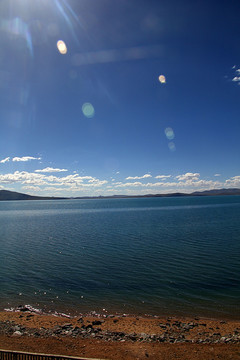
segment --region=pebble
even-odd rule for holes
[[[11,335],[14,336],[22,336],[23,335],[20,331],[16,331]]]

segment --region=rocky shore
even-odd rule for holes
[[[128,347],[133,345],[140,348],[140,345],[147,345],[151,350],[151,346],[157,346],[170,344],[187,345],[193,344],[198,346],[203,345],[236,345],[240,350],[240,321],[225,321],[195,318],[191,319],[170,317],[166,318],[142,316],[141,317],[109,314],[100,315],[93,312],[88,314],[77,317],[67,319],[59,316],[39,315],[32,313],[26,307],[19,307],[16,312],[4,312],[0,313],[0,339],[8,338],[8,343],[30,343],[37,339],[43,342],[57,341],[62,343],[71,341],[74,344],[82,344],[90,342],[95,344],[96,348],[99,344],[115,344],[124,345]],[[151,356],[151,351],[148,350],[146,357]],[[4,348],[4,344],[0,344],[0,348]],[[70,355],[76,355],[73,351]]]
[[[174,343],[200,343],[204,344],[227,343],[240,343],[240,327],[238,327],[231,332],[227,332],[220,330],[219,326],[214,328],[207,326],[207,322],[186,321],[184,322],[176,320],[167,319],[167,321],[159,321],[159,332],[156,334],[151,334],[143,332],[139,333],[133,332],[128,333],[121,331],[103,330],[102,327],[106,320],[101,320],[85,321],[82,317],[78,319],[79,325],[68,323],[61,325],[56,325],[52,328],[44,328],[46,327],[35,328],[27,327],[20,324],[14,320],[10,321],[9,320],[0,322],[0,334],[4,334],[10,336],[54,337],[64,337],[68,336],[75,337],[79,337],[84,339],[91,338],[101,339],[107,341],[114,341],[151,342]],[[33,315],[28,315],[25,320],[30,320]],[[113,317],[113,321],[118,322],[119,318]]]

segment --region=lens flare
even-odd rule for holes
[[[176,149],[174,142],[169,142],[168,146],[170,150],[170,151],[174,152]]]
[[[60,53],[62,54],[66,54],[67,52],[67,47],[64,41],[60,40],[57,42],[57,47]]]
[[[78,45],[79,43],[79,42],[78,38],[74,29],[74,22],[80,25],[81,25],[77,15],[75,13],[67,2],[68,1],[62,0],[54,0],[56,7],[66,22],[71,32],[73,37]]]
[[[160,75],[158,79],[159,79],[159,82],[163,84],[166,83],[166,79],[164,75]]]
[[[16,18],[9,20],[5,20],[3,19],[1,20],[0,29],[5,31],[18,37],[21,38],[25,39],[28,48],[31,56],[33,57],[34,53],[33,52],[33,47],[31,34],[29,28],[29,27],[21,18],[17,17]]]
[[[84,103],[82,107],[82,111],[85,117],[86,116],[88,118],[92,118],[94,116],[95,112],[93,105],[90,103]]]
[[[165,134],[168,140],[173,140],[175,136],[174,132],[172,128],[169,127],[165,129]]]

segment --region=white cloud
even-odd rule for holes
[[[133,186],[135,187],[137,186],[141,186],[145,185],[140,182],[135,182],[133,183],[129,182],[127,183],[117,183],[113,184],[117,186],[115,187],[127,187],[131,186],[129,187]]]
[[[53,190],[55,192],[58,192],[60,194],[65,191],[65,192],[67,191],[71,191],[71,188],[63,188],[65,187],[61,188],[47,187],[44,188],[40,190],[42,191],[46,192],[45,191],[49,192],[49,194],[52,194]],[[56,194],[55,195],[56,197]]]
[[[11,160],[14,162],[26,162],[32,160],[41,160],[40,156],[39,158],[38,158],[30,156],[25,156],[23,157],[15,157]]]
[[[117,187],[135,187],[151,187],[168,186],[175,186],[179,184],[175,182],[176,183],[171,182],[173,183],[158,182],[154,183],[147,183],[145,184],[141,182],[137,182],[131,183],[132,182],[124,183],[120,183],[122,182],[113,184],[114,185]]]
[[[23,182],[29,180],[39,180],[41,179],[41,175],[36,174],[32,173],[15,171],[14,173],[4,174],[5,175],[0,175],[0,183],[8,183],[8,184],[12,183]]]
[[[226,180],[225,182],[225,186],[228,187],[236,187],[236,188],[240,187],[240,176],[233,176],[235,177],[231,177],[231,178]]]
[[[106,180],[102,180],[102,181],[98,179],[93,180],[95,181],[91,181],[90,179],[89,183],[85,184],[87,183],[81,184],[81,186],[86,187],[96,187],[101,186],[108,183],[108,181]]]
[[[22,186],[22,188],[23,190],[36,192],[37,191],[41,191],[41,188],[37,186]]]
[[[65,172],[69,170],[65,169],[61,169],[48,167],[46,168],[38,170],[35,170],[35,172],[40,173],[46,173],[61,172]]]
[[[176,186],[179,184],[175,182],[158,182],[156,183],[151,183],[145,184],[146,186],[151,187],[157,187],[162,186],[167,187],[172,186]]]
[[[85,180],[88,180],[88,182],[96,183],[99,180],[91,176],[79,176],[79,174],[75,174],[73,175],[69,175],[65,177],[59,178],[56,179],[61,179],[61,182],[65,184],[65,185],[69,185],[73,184],[78,185],[82,185]]]
[[[118,183],[112,184],[117,188],[128,188],[135,187],[144,188],[145,194],[147,190],[151,191],[151,189],[156,189],[159,193],[159,191],[163,192],[167,189],[171,188],[171,191],[192,191],[197,189],[198,188],[203,190],[204,189],[219,188],[223,186],[221,182],[209,180],[198,180],[198,181],[189,179],[191,180],[176,182],[160,182],[152,183],[150,182],[145,184],[141,182],[137,182],[131,183],[132,182],[122,183]]]
[[[222,187],[223,185],[222,183],[218,181],[207,180],[201,179],[203,180],[194,181],[196,180],[189,180],[185,182],[180,182],[179,181],[178,186],[187,187],[190,189],[193,188],[210,189],[213,189]]]
[[[191,173],[190,172],[180,175],[176,176],[176,178],[180,181],[194,180],[198,180],[200,176],[200,174],[198,173]]]
[[[217,174],[219,173],[213,175],[216,177],[222,176],[220,175],[222,174]]]
[[[154,178],[159,179],[163,179],[163,180],[167,178],[170,178],[172,176],[170,175],[158,175]]]
[[[239,75],[240,73],[240,69],[236,69],[236,71]]]
[[[64,177],[60,177],[52,175],[46,175],[42,173],[32,173],[24,171],[20,172],[16,171],[12,173],[0,175],[0,184],[13,184],[20,183],[26,186],[40,186],[57,187],[59,191],[59,185],[66,191],[70,188],[75,189],[73,190],[93,189],[99,188],[108,183],[108,180],[102,180],[95,178],[91,176],[79,176],[78,174],[70,175]]]
[[[240,77],[237,77],[237,76],[233,78],[232,81],[237,82],[239,82],[240,81]]]
[[[141,179],[153,177],[149,174],[146,174],[142,176],[138,176],[132,177],[130,176],[125,179],[127,180],[132,180]]]
[[[90,183],[95,183],[99,180],[95,178],[91,178],[87,181]]]
[[[6,158],[1,160],[0,163],[5,163],[10,161],[10,157],[8,157]]]

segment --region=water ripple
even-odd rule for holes
[[[135,312],[192,314],[197,312],[201,315],[230,316],[237,317],[236,311],[240,298],[240,242],[240,225],[239,221],[240,211],[239,197],[219,197],[215,198],[133,199],[83,201],[37,202],[26,202],[0,203],[0,278],[1,284],[0,305],[5,306],[8,302],[12,307],[24,303],[62,310],[70,307],[79,311],[108,308],[124,312],[128,309]]]

